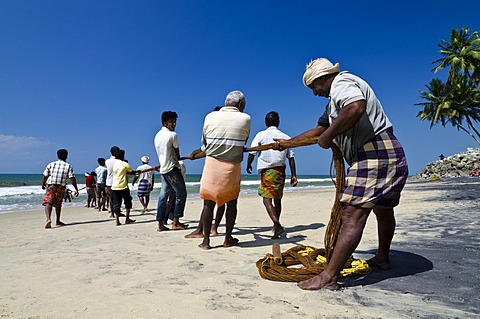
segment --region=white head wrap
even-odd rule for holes
[[[303,76],[303,84],[308,88],[312,84],[314,80],[320,77],[328,74],[337,73],[341,70],[338,62],[334,66],[327,58],[319,58],[312,61],[306,66],[306,70]]]
[[[142,156],[141,159],[142,162],[145,163],[149,163],[149,157],[147,156]]]

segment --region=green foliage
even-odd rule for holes
[[[450,124],[470,135],[480,145],[480,134],[473,124],[480,122],[480,38],[477,31],[470,34],[468,27],[459,30],[453,29],[450,36],[450,43],[442,39],[439,45],[442,58],[433,62],[437,64],[433,71],[438,71],[445,68],[450,68],[448,78],[445,83],[438,79],[433,79],[427,86],[427,91],[420,91],[420,96],[424,102],[414,104],[424,108],[417,115],[421,121],[429,121],[431,127],[439,123],[443,126]]]

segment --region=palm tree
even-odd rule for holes
[[[448,79],[445,84],[439,79],[433,79],[427,87],[428,91],[420,91],[420,96],[425,102],[414,104],[424,107],[417,115],[421,121],[430,120],[430,127],[440,123],[445,126],[449,123],[456,128],[465,132],[475,140],[480,146],[480,133],[474,125],[480,121],[480,90],[478,86],[480,82],[480,39],[477,31],[470,34],[468,27],[458,30],[452,29],[449,43],[442,39],[440,45],[442,58],[433,62],[439,64],[432,70],[436,72],[446,67],[450,67]]]
[[[450,42],[441,39],[440,49],[439,52],[443,57],[433,62],[439,64],[432,70],[436,72],[447,67],[450,67],[449,74],[449,78],[457,74],[463,74],[466,76],[470,83],[478,85],[480,78],[480,72],[479,68],[480,64],[480,39],[477,30],[469,35],[469,28],[467,27],[459,30],[452,29],[450,37]]]

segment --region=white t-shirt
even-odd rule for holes
[[[153,183],[153,177],[154,171],[148,171],[150,172],[145,172],[140,174],[138,178],[139,181],[144,180],[142,179],[148,180],[151,186]],[[150,168],[152,167],[148,164],[143,164],[139,166],[138,166],[136,170],[138,171],[145,170]]]
[[[287,158],[291,158],[295,155],[292,149],[286,149],[282,151],[272,150],[267,150],[259,152],[257,151],[248,152],[251,154],[254,155],[260,154],[257,161],[257,172],[260,174],[263,169],[277,167],[282,166],[286,166],[285,159]],[[252,141],[251,146],[252,147],[268,144],[274,142],[274,138],[286,139],[287,140],[291,138],[286,134],[281,131],[275,126],[271,126],[265,130],[258,132]]]
[[[178,159],[174,149],[179,148],[178,138],[176,133],[163,126],[161,130],[157,133],[154,139],[155,148],[159,159],[160,169],[160,174],[165,174],[171,171],[174,167],[180,168],[180,165],[178,163]]]
[[[116,158],[113,156],[110,157],[110,158],[106,160],[107,174],[106,182],[106,186],[110,186],[111,187],[113,183],[113,169]]]

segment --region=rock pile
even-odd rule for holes
[[[480,171],[480,148],[468,148],[466,152],[462,152],[434,162],[428,163],[425,169],[418,173],[415,178],[447,177],[471,176],[474,168]]]

